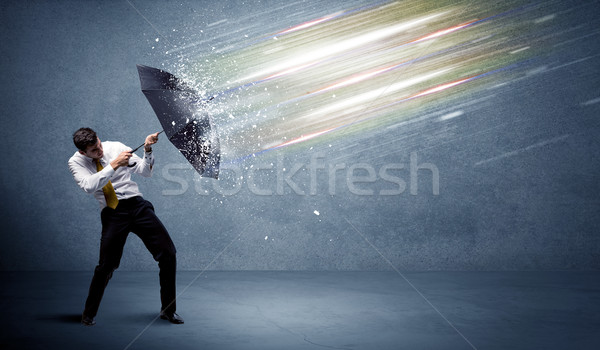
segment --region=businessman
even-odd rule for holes
[[[93,194],[100,205],[102,226],[99,262],[94,271],[81,321],[85,326],[92,326],[96,323],[95,319],[106,285],[119,265],[126,239],[130,231],[139,236],[158,264],[160,270],[159,274],[161,301],[160,318],[175,324],[185,323],[176,312],[176,249],[166,229],[155,214],[153,205],[142,197],[137,184],[130,178],[134,172],[146,177],[151,177],[154,160],[151,146],[158,141],[158,133],[148,135],[145,141],[143,159],[132,153],[130,148],[119,142],[101,141],[91,128],[81,128],[73,134],[73,141],[78,150],[68,161],[69,167],[75,181],[84,192]]]

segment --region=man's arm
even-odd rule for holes
[[[69,168],[77,185],[87,193],[93,193],[107,184],[110,180],[115,171],[111,166],[107,166],[101,172],[93,172],[78,160],[73,158],[68,161]]]
[[[142,176],[147,177],[151,177],[154,162],[154,158],[152,152],[152,145],[158,141],[158,132],[147,136],[144,146],[144,153],[143,160],[134,154],[132,160],[138,163],[134,169],[134,171]]]
[[[71,158],[68,163],[71,172],[77,184],[81,188],[87,193],[92,193],[102,188],[110,181],[116,170],[120,167],[127,165],[131,154],[129,151],[123,151],[118,157],[111,161],[110,165],[105,167],[99,172],[94,171],[85,166],[82,159]]]

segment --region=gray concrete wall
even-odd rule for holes
[[[178,249],[180,270],[216,269],[233,270],[390,270],[392,265],[401,270],[496,270],[599,269],[599,184],[599,45],[590,25],[590,38],[543,53],[502,86],[489,85],[422,108],[413,123],[397,127],[372,128],[359,132],[340,130],[342,137],[329,136],[230,165],[219,182],[197,178],[178,151],[164,138],[155,146],[156,168],[152,179],[138,178],[141,189],[169,230]],[[161,128],[140,90],[135,64],[139,63],[181,73],[186,69],[180,58],[165,53],[173,43],[200,42],[200,29],[212,46],[215,37],[247,25],[256,36],[303,22],[303,16],[289,18],[278,12],[261,19],[277,2],[253,4],[239,2],[85,1],[3,1],[0,5],[1,80],[0,175],[1,205],[0,270],[92,270],[97,260],[100,234],[99,204],[75,185],[66,162],[75,151],[70,135],[82,125],[94,128],[102,140],[117,140],[136,147],[147,135]],[[156,269],[154,262],[137,237],[130,235],[120,268],[128,270]],[[560,19],[548,32],[565,30],[590,21],[590,5],[579,8],[553,3],[556,9]],[[344,4],[312,2],[308,7],[325,15]],[[402,164],[392,179],[381,177],[381,167]],[[462,115],[450,120],[439,119],[462,103]],[[364,182],[353,182],[350,175],[368,175],[371,168],[375,175]],[[288,181],[277,169],[301,169]],[[224,26],[209,26],[225,18],[230,19]],[[402,192],[383,196],[382,190]],[[231,20],[255,16],[246,22]],[[167,38],[156,41],[159,31]]]

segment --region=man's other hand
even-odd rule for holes
[[[152,150],[151,144],[152,145],[158,142],[158,135],[159,133],[158,132],[153,134],[148,135],[145,141],[144,147],[146,152],[151,152]]]

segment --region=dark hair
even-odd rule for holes
[[[88,146],[95,145],[97,142],[97,136],[95,131],[89,128],[79,128],[73,135],[73,141],[76,147],[80,150],[85,152]]]

